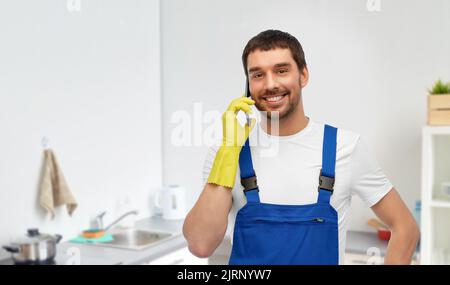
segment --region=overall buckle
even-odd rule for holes
[[[241,178],[241,184],[244,188],[244,192],[245,192],[256,189],[258,188],[256,176],[250,176],[252,177],[245,178]]]
[[[334,190],[334,185],[335,179],[334,177],[330,177],[323,175],[322,170],[320,172],[319,180],[319,184],[318,191],[321,189],[331,192],[332,194]]]

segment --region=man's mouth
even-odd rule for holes
[[[288,94],[288,92],[283,93],[278,95],[267,96],[262,99],[270,103],[271,105],[277,103],[281,102]]]

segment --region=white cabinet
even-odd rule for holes
[[[381,255],[380,257],[376,256],[371,256],[363,254],[352,253],[346,252],[345,255],[344,260],[344,264],[347,265],[383,265],[384,263],[384,259]],[[413,259],[411,263],[411,265],[417,265],[419,264],[418,260],[414,259]]]
[[[145,264],[150,265],[204,265],[208,264],[208,258],[199,258],[195,256],[191,253],[187,247],[182,248],[174,251],[170,253],[151,261]]]
[[[448,221],[450,220],[450,196],[445,194],[441,188],[443,182],[450,182],[450,127],[446,126],[433,127],[428,126],[423,128],[422,137],[422,183],[421,187],[422,195],[421,224],[421,264],[450,264],[450,229]]]
[[[382,264],[382,258],[380,257],[377,258],[377,260],[369,260],[370,256],[362,254],[350,253],[345,253],[345,257],[344,262],[345,265],[367,265],[371,264],[375,265],[378,264]],[[371,261],[376,261],[374,262],[369,262]]]

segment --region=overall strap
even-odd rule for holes
[[[325,203],[329,204],[331,196],[334,190],[335,174],[336,150],[337,128],[333,127],[329,125],[324,125],[324,134],[322,156],[322,168],[319,176],[318,199],[318,203]]]
[[[244,188],[244,193],[247,199],[247,202],[255,202],[260,203],[259,195],[259,191],[256,179],[255,171],[254,171],[249,143],[249,139],[247,139],[244,145],[241,150],[239,158],[240,175],[241,179],[241,183]]]

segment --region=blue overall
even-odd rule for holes
[[[246,205],[239,210],[236,217],[232,250],[229,262],[230,265],[337,265],[339,260],[338,239],[338,216],[336,210],[330,205],[330,199],[333,192],[336,155],[336,141],[337,129],[325,124],[322,157],[322,167],[317,190],[311,189],[311,191],[318,191],[318,198],[317,203],[305,205],[282,205],[261,203],[250,151],[249,140],[247,140],[240,153],[239,162],[241,180],[247,201]]]

